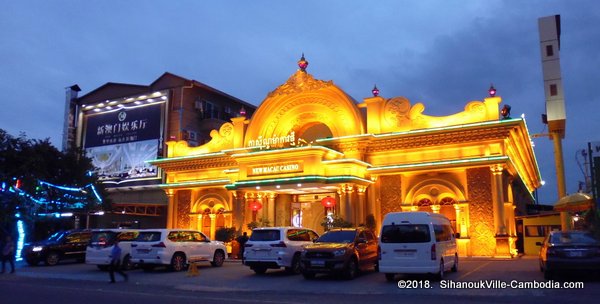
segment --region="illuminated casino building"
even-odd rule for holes
[[[252,114],[257,107],[197,81],[186,79],[170,73],[165,73],[149,85],[143,85],[116,83],[108,83],[80,97],[76,97],[80,89],[77,85],[67,88],[65,124],[65,133],[63,137],[63,149],[76,148],[84,149],[96,168],[96,173],[107,189],[112,206],[112,212],[94,212],[86,218],[92,222],[85,225],[91,228],[100,227],[128,226],[146,228],[165,227],[168,198],[159,186],[163,181],[164,175],[159,168],[145,161],[166,157],[165,142],[169,140],[185,141],[189,146],[202,145],[210,139],[210,131],[242,113]]]
[[[396,211],[429,211],[443,214],[451,219],[456,232],[460,233],[459,245],[462,256],[514,256],[516,235],[515,216],[526,214],[526,206],[534,202],[533,191],[540,186],[541,179],[524,118],[510,118],[510,107],[504,105],[501,116],[501,98],[490,89],[490,96],[481,101],[468,102],[462,111],[443,117],[425,115],[425,106],[402,97],[384,98],[375,87],[372,96],[358,103],[332,82],[314,79],[306,70],[308,63],[303,57],[299,62],[299,69],[284,83],[269,93],[253,115],[235,117],[212,132],[210,142],[193,148],[187,141],[175,140],[167,142],[167,157],[147,162],[166,172],[166,181],[160,185],[169,198],[167,226],[199,229],[214,237],[217,227],[234,227],[245,230],[250,222],[273,226],[301,225],[323,231],[322,223],[328,218],[339,217],[356,225],[365,224],[368,217],[373,216],[378,228],[385,213]]]

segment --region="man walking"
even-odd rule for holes
[[[2,259],[2,269],[0,273],[4,273],[5,271],[5,265],[7,261],[9,262],[11,267],[11,272],[9,273],[14,273],[15,271],[15,245],[10,235],[5,236],[5,241],[2,247],[2,253],[1,251]]]
[[[119,245],[120,241],[117,237],[114,242],[114,245],[111,251],[111,262],[109,266],[109,269],[110,283],[115,283],[114,271],[115,272],[116,272],[122,276],[123,276],[125,282],[129,281],[128,280],[128,275],[123,272],[121,268],[121,257],[122,251]]]

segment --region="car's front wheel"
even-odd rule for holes
[[[122,266],[121,264],[122,269],[126,270],[130,270],[134,268],[134,264],[131,260],[131,256],[130,255],[126,255],[123,259]]]
[[[49,252],[45,260],[45,264],[49,266],[53,266],[57,265],[60,259],[60,256],[58,252]]]
[[[452,272],[457,272],[458,270],[459,259],[457,254],[455,254],[455,258],[454,263],[451,269]]]
[[[291,267],[286,267],[286,271],[289,273],[294,274],[299,274],[301,271],[301,265],[300,258],[300,254],[295,254],[292,260],[292,262]]]
[[[344,273],[344,277],[347,279],[353,279],[356,277],[358,270],[358,265],[355,258],[351,258],[348,262]]]
[[[222,250],[218,250],[214,252],[213,260],[210,264],[214,267],[220,267],[223,265],[225,258],[224,252]]]

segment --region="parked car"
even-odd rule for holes
[[[539,258],[539,265],[540,269],[544,274],[544,279],[551,279],[558,271],[596,271],[600,270],[600,240],[587,231],[552,231],[543,242],[535,243],[541,246]]]
[[[387,281],[393,281],[396,274],[432,274],[439,280],[443,279],[447,269],[455,273],[458,269],[458,257],[456,239],[449,220],[444,215],[426,212],[393,212],[385,215],[381,228],[379,248],[379,272],[385,273]]]
[[[144,270],[151,270],[160,265],[166,266],[175,271],[182,271],[188,266],[190,262],[199,261],[205,261],[210,262],[213,267],[221,267],[227,256],[227,250],[223,242],[217,241],[212,241],[202,233],[194,230],[176,229],[148,229],[140,231],[138,236],[131,244],[131,262],[137,264]]]
[[[139,234],[139,230],[125,229],[101,229],[92,231],[91,238],[86,250],[85,260],[86,264],[95,265],[101,270],[107,270],[110,264],[112,258],[111,253],[115,240],[119,239],[122,252],[121,255],[121,267],[128,270],[134,268],[134,263],[131,262],[131,243]]]
[[[32,266],[38,265],[42,261],[49,266],[53,266],[66,259],[74,259],[79,262],[85,262],[86,249],[91,237],[91,230],[67,230],[61,231],[55,233],[45,240],[38,242],[25,244],[22,251],[22,255],[27,263]]]
[[[311,229],[295,227],[263,227],[263,228],[254,228],[248,241],[245,245],[243,259],[243,264],[250,267],[256,274],[264,274],[267,269],[279,269],[283,266],[289,273],[300,273],[300,266],[301,253],[305,245],[311,244],[314,240],[318,238],[318,234]]]
[[[331,230],[320,236],[313,244],[307,245],[302,253],[302,273],[305,279],[313,279],[317,273],[337,273],[342,274],[348,279],[353,279],[360,270],[364,270],[372,267],[376,268],[378,260],[378,242],[376,237],[370,230],[363,228],[345,228]]]

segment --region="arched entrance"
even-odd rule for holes
[[[225,199],[218,195],[207,195],[200,198],[194,203],[190,217],[190,225],[192,229],[200,230],[206,235],[213,239],[215,238],[215,233],[217,229],[232,226],[231,212],[229,212],[228,204]]]

